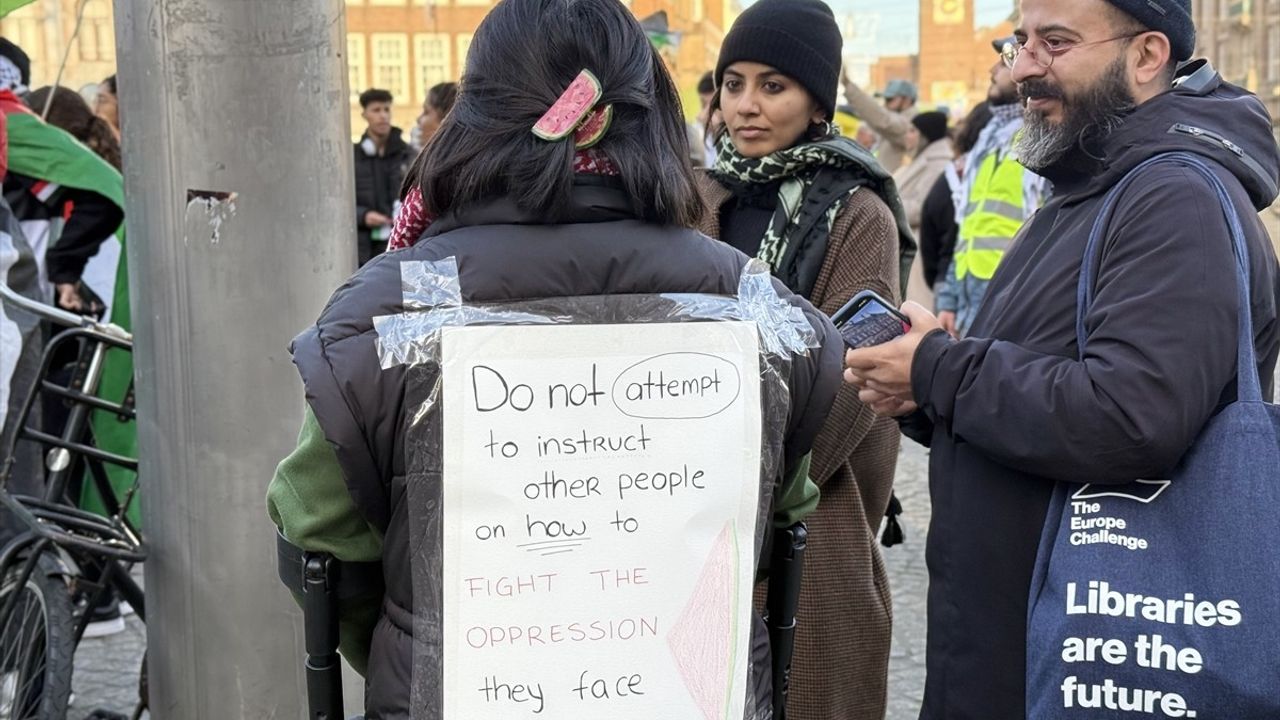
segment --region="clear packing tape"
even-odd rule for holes
[[[760,565],[771,530],[772,503],[782,475],[783,442],[790,416],[791,359],[817,346],[817,335],[800,310],[779,297],[767,266],[752,260],[742,274],[737,297],[697,294],[583,296],[488,304],[464,304],[455,259],[401,263],[405,313],[374,318],[381,367],[406,373],[405,478],[397,478],[407,499],[414,601],[411,717],[418,719],[500,716],[542,708],[541,718],[632,717],[617,697],[617,676],[644,675],[635,685],[654,694],[682,679],[690,694],[682,699],[720,717],[740,706],[744,720],[772,718],[767,631],[750,607],[750,592],[736,594],[738,607],[751,617],[749,638],[736,655],[746,666],[745,687],[708,692],[698,675],[709,664],[698,649],[696,662],[682,661],[705,634],[706,619],[686,607],[631,616],[594,616],[579,607],[584,591],[548,577],[547,567],[572,567],[581,553],[595,552],[620,565],[629,547],[609,538],[625,537],[630,519],[653,533],[689,502],[717,474],[729,479],[758,475],[758,489],[728,482],[753,530],[734,524],[751,555],[733,555],[750,577]],[[624,374],[646,363],[657,363],[633,385],[662,393],[674,368],[663,359],[700,353],[666,351],[649,339],[674,334],[682,350],[701,348],[739,359],[735,366],[713,358],[701,387],[738,380],[741,405],[759,405],[759,427],[733,426],[707,434],[720,415],[692,412],[673,421],[628,409],[616,389]],[[611,418],[570,433],[561,418],[533,412],[520,424],[462,425],[490,419],[522,404],[518,373],[543,378],[526,386],[547,389],[537,402],[576,404],[594,396],[612,397]],[[651,669],[642,673],[596,659],[590,672],[612,672],[611,699],[594,698],[586,674],[577,695],[556,678],[498,677],[531,656],[542,674],[594,652]],[[476,538],[506,542],[491,555],[542,548],[567,554],[521,562],[525,577],[484,568],[489,552],[461,556]],[[477,526],[464,511],[450,509],[450,525],[444,522],[445,508],[466,508],[467,498],[445,498],[446,466],[456,475],[450,493],[507,491],[520,513],[501,514],[502,498],[484,497],[470,507],[493,508],[493,521]],[[587,369],[580,386],[565,382],[563,396],[556,395],[545,375],[560,361],[537,338],[554,336],[565,357]],[[546,589],[569,593],[550,610],[556,624],[529,609],[543,600],[536,594],[520,602],[493,594],[546,581]],[[711,541],[695,542],[667,533],[665,558],[720,547]],[[694,555],[671,566],[674,573],[706,573],[715,563]],[[524,455],[491,471],[474,469],[502,460],[506,439],[518,440]],[[506,603],[491,622],[471,622],[467,613],[487,602]],[[662,630],[661,651],[669,661],[656,672],[642,660],[660,641],[644,635]],[[446,581],[446,555],[466,568],[467,588]],[[505,409],[486,414],[479,401],[483,382],[502,389],[490,404]],[[607,345],[573,345],[575,335],[601,332],[618,340]],[[617,526],[582,509],[617,502]],[[497,659],[484,677],[466,673],[471,656]],[[589,533],[557,538],[558,530],[572,531],[578,521],[592,523]],[[631,501],[654,493],[660,474],[671,497]],[[673,512],[626,513],[662,501]],[[475,414],[459,413],[467,392],[474,392]],[[510,688],[520,682],[526,701],[518,704]],[[450,698],[444,698],[445,687],[465,688]],[[493,332],[451,329],[501,326]],[[559,457],[573,449],[591,457]],[[468,380],[445,388],[445,377]],[[651,717],[676,717],[664,708]],[[536,496],[563,490],[564,497]],[[447,664],[445,647],[456,648]]]
[[[556,302],[488,305],[464,305],[456,260],[451,257],[437,262],[402,262],[401,268],[405,313],[374,318],[378,354],[383,368],[429,363],[438,358],[439,331],[444,328],[478,325],[524,325],[573,323],[572,306]],[[669,319],[750,321],[756,323],[762,348],[767,354],[781,356],[802,354],[818,346],[817,336],[800,309],[784,301],[776,292],[768,266],[752,259],[742,273],[737,297],[702,294],[661,294],[650,296],[625,296],[651,298],[646,312],[620,321],[657,322]],[[539,313],[538,309],[562,311],[554,314]]]

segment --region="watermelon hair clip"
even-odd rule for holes
[[[603,95],[602,85],[596,76],[588,70],[584,69],[533,127],[532,131],[537,137],[550,142],[562,140],[572,134],[576,149],[586,149],[598,143],[603,137],[612,121],[613,105],[607,105],[602,108],[595,107]]]

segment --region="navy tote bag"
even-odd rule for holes
[[[1126,486],[1059,483],[1046,520],[1030,594],[1027,654],[1027,710],[1030,720],[1145,720],[1149,718],[1192,718],[1234,720],[1277,720],[1280,716],[1280,407],[1263,401],[1253,341],[1247,249],[1240,219],[1223,184],[1202,160],[1184,152],[1155,156],[1132,171],[1107,195],[1088,242],[1078,293],[1077,334],[1080,348],[1085,342],[1083,318],[1091,300],[1101,238],[1117,197],[1142,169],[1156,163],[1176,163],[1202,174],[1221,202],[1235,248],[1239,303],[1238,398],[1209,421],[1170,478],[1157,480],[1137,479]]]

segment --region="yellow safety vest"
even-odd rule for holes
[[[978,174],[971,188],[954,256],[957,279],[964,279],[969,273],[980,280],[990,280],[1008,248],[1025,221],[1024,176],[1026,170],[1011,153],[992,152],[987,155],[977,170]]]

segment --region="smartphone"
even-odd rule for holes
[[[910,331],[910,322],[893,305],[873,291],[861,291],[833,316],[832,320],[847,346],[852,349],[862,348],[885,343]]]

